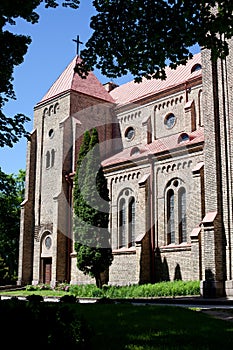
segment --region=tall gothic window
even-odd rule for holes
[[[178,195],[178,199],[179,203],[178,207],[179,213],[179,243],[185,242],[187,241],[186,224],[186,195],[185,190],[182,186],[179,190]]]
[[[186,191],[183,186],[183,182],[179,179],[172,179],[168,184],[165,197],[166,199],[166,228],[167,244],[180,244],[187,241],[187,220],[186,209],[187,211],[186,202]]]
[[[135,201],[134,197],[131,197],[129,201],[128,210],[128,214],[129,232],[129,236],[128,240],[129,244],[129,247],[134,245],[135,241]]]
[[[135,228],[136,222],[135,224],[136,218],[135,214],[136,206],[135,198],[133,195],[133,191],[130,189],[126,189],[122,191],[118,201],[118,243],[117,245],[118,249],[123,247],[128,248],[129,248],[135,244]]]
[[[55,151],[53,148],[51,151],[51,167],[55,166],[54,165],[55,159]]]
[[[175,243],[175,223],[174,204],[174,192],[171,188],[167,193],[167,238],[168,244]]]
[[[125,199],[121,199],[120,202],[119,220],[119,248],[124,247],[125,245],[125,240],[126,222],[126,206]]]
[[[47,151],[46,154],[46,169],[48,169],[54,166],[55,158],[55,151],[53,148],[50,153],[50,151]]]
[[[46,153],[46,168],[47,170],[50,166],[50,153],[48,150]]]

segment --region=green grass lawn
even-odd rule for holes
[[[68,330],[70,324],[70,319],[64,312],[65,323],[55,325],[62,327],[59,332],[54,325],[55,318],[51,312],[51,308],[58,311],[58,306],[67,305],[71,311],[72,319],[84,319],[90,330],[86,339],[90,339],[91,344],[81,349],[88,350],[123,350],[132,349],[136,350],[161,349],[192,349],[198,350],[231,349],[233,342],[233,323],[216,319],[197,310],[174,306],[150,305],[135,305],[128,302],[116,303],[76,303],[72,304],[47,302],[43,303],[39,302],[35,304],[31,301],[19,301],[17,298],[12,300],[0,302],[0,321],[2,322],[1,329],[5,328],[1,338],[7,337],[6,340],[9,344],[16,339],[18,345],[18,340],[21,336],[22,330],[28,331],[30,337],[32,333],[38,335],[39,339],[44,339],[42,329],[55,329],[55,333],[59,335],[62,330]],[[38,308],[44,310],[42,318],[38,319]],[[4,305],[9,304],[9,310],[4,314]],[[31,307],[34,311],[33,318],[29,312]],[[28,343],[26,349],[32,344]],[[47,322],[45,327],[43,322]],[[37,327],[34,322],[38,323]],[[57,320],[59,323],[59,316]],[[28,329],[32,327],[31,331]]]
[[[219,350],[231,349],[233,345],[233,323],[212,318],[212,317],[194,309],[173,306],[151,305],[134,305],[127,302],[127,298],[159,296],[164,296],[195,295],[195,291],[198,290],[196,284],[192,282],[185,284],[177,283],[163,283],[156,285],[133,286],[126,288],[106,288],[103,290],[97,290],[95,286],[79,286],[75,287],[72,293],[62,290],[40,290],[39,288],[35,290],[19,290],[8,292],[2,291],[0,295],[3,294],[11,296],[27,296],[35,294],[45,297],[60,297],[73,294],[77,297],[92,297],[94,296],[112,298],[123,298],[121,303],[111,303],[111,299],[102,299],[110,303],[99,303],[83,304],[81,303],[69,304],[72,309],[72,316],[77,314],[77,318],[83,317],[91,328],[90,335],[91,347],[85,348],[85,350],[124,350],[172,349]],[[51,303],[49,302],[44,304],[50,305],[56,308],[57,303]],[[14,330],[11,328],[10,332],[14,335]],[[7,321],[2,319],[3,324]],[[9,321],[12,327],[12,323],[10,319]]]
[[[33,294],[40,295],[44,297],[61,297],[68,294],[70,294],[65,291],[49,290],[42,290],[44,291],[36,290],[32,291],[22,290],[17,290],[13,291],[0,291],[0,295],[11,296],[26,297]]]
[[[85,318],[92,328],[92,348],[96,350],[101,349],[110,350],[133,349],[141,350],[156,349],[193,349],[197,350],[202,349],[228,349],[232,348],[233,340],[233,323],[215,319],[200,312],[180,307],[166,306],[157,306],[121,304],[78,304],[74,306],[77,313]]]
[[[79,298],[84,297],[92,298],[101,297],[126,299],[129,298],[144,298],[163,297],[167,296],[171,297],[193,295],[200,295],[200,281],[165,281],[160,283],[139,285],[119,286],[104,285],[102,289],[97,288],[96,285],[91,284],[81,285],[71,285],[59,284],[54,290],[48,285],[41,284],[34,286],[29,285],[25,287],[25,290],[19,290],[8,292],[4,291],[0,292],[0,295],[3,294],[23,296],[34,294],[38,294],[44,296],[60,296],[68,294],[72,294]],[[66,293],[68,289],[70,293]]]

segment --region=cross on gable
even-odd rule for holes
[[[77,56],[79,56],[79,44],[83,44],[84,43],[79,40],[79,36],[78,34],[76,39],[72,39],[73,41],[77,43]]]

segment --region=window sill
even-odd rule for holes
[[[135,254],[136,252],[136,251],[135,247],[129,247],[131,248],[122,247],[124,248],[116,249],[112,250],[113,255],[130,254]]]
[[[159,249],[161,253],[166,252],[174,252],[187,251],[191,251],[191,244],[189,243],[182,243],[178,245],[174,244],[170,244],[165,246],[161,246]]]

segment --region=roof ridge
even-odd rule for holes
[[[180,65],[175,69],[170,68],[172,67],[166,66],[165,69],[167,77],[165,80],[157,79],[147,79],[143,77],[141,82],[137,83],[133,80],[130,81],[116,88],[109,93],[114,99],[118,105],[123,105],[135,102],[139,100],[160,92],[172,87],[176,86],[188,80],[201,76],[201,71],[192,71],[192,67],[199,63],[201,66],[201,52],[194,54],[192,58],[187,61],[186,65]]]

